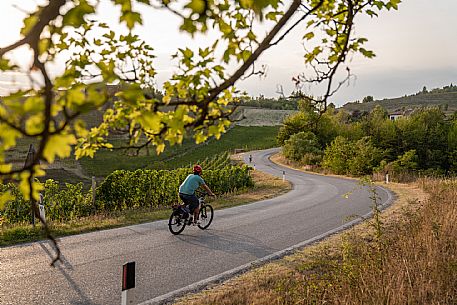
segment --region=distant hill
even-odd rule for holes
[[[425,90],[415,94],[407,96],[395,98],[379,100],[375,100],[370,102],[361,103],[357,102],[350,102],[340,107],[351,112],[356,110],[361,111],[371,111],[375,106],[379,104],[389,112],[393,112],[399,110],[414,109],[416,108],[433,106],[440,107],[447,114],[451,114],[457,111],[457,86],[450,85],[452,86],[447,86],[440,89],[434,89],[429,92]]]

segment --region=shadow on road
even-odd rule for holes
[[[68,283],[71,288],[76,292],[79,297],[79,300],[71,300],[69,304],[76,305],[81,305],[83,304],[92,305],[94,304],[79,287],[77,284],[67,272],[66,270],[73,270],[73,267],[69,261],[65,257],[62,252],[60,255],[61,261],[58,261],[55,268],[62,274]],[[47,247],[42,243],[40,243],[40,246],[45,253],[53,260],[53,255]]]
[[[277,251],[276,249],[269,247],[259,240],[246,235],[231,232],[214,230],[205,231],[206,234],[196,236],[188,235],[181,235],[176,237],[184,242],[191,244],[195,246],[201,247],[233,254],[248,253],[258,258],[264,257]]]

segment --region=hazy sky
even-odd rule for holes
[[[356,78],[338,92],[332,101],[338,105],[371,95],[378,99],[389,97],[396,97],[417,92],[424,86],[428,88],[442,87],[451,83],[457,84],[457,19],[454,14],[457,10],[457,0],[404,0],[397,11],[383,11],[378,18],[362,17],[356,20],[356,35],[368,38],[367,48],[375,51],[377,56],[373,59],[366,59],[356,55],[348,64]],[[275,48],[266,51],[256,65],[266,64],[268,68],[267,76],[261,79],[253,77],[235,84],[239,88],[245,90],[252,95],[277,96],[277,86],[282,85],[286,94],[290,93],[294,88],[291,78],[304,70],[303,59],[303,46],[300,38],[304,33],[298,28]],[[194,42],[189,36],[178,32],[178,19],[173,15],[162,10],[156,11],[151,8],[142,9],[144,24],[141,28],[135,29],[137,33],[153,47],[157,56],[157,68],[159,73],[157,79],[159,85],[171,75],[176,63],[172,61],[170,56],[179,47],[190,45],[206,46],[209,40],[199,35]],[[30,10],[38,4],[45,3],[45,0],[0,0],[0,48],[17,40],[24,13],[20,10]],[[118,9],[113,7],[107,0],[102,0],[99,10],[99,18],[111,24],[114,30],[123,30],[117,25]],[[0,94],[4,93],[10,86],[11,77],[0,75]],[[28,62],[25,49],[13,56],[21,62]],[[314,95],[319,95],[319,91],[314,88],[304,88]],[[62,68],[62,64],[57,64],[53,69],[59,72]],[[261,33],[272,25],[263,26]]]

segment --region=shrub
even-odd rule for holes
[[[122,210],[139,207],[149,207],[153,208],[170,206],[178,201],[177,191],[180,184],[191,171],[190,167],[189,169],[164,170],[140,170],[132,171],[118,170],[109,175],[103,182],[97,190],[97,210]],[[249,174],[249,168],[246,166],[241,167],[237,166],[228,166],[222,169],[212,170],[205,170],[203,174],[203,178],[213,192],[221,194],[234,191],[239,188],[251,186],[253,185],[252,179]]]
[[[50,179],[45,182],[45,187],[43,195],[43,201],[46,211],[46,217],[48,220],[65,221],[74,219],[90,215],[94,208],[92,205],[92,197],[90,192],[83,192],[83,183],[73,184],[65,183],[65,187],[59,189],[59,183]]]
[[[43,199],[42,203],[45,207],[46,215],[46,220],[65,221],[75,219],[79,217],[88,216],[93,210],[91,192],[83,192],[83,185],[80,183],[74,185],[67,183],[61,188],[58,182],[50,179],[44,183]],[[15,198],[7,203],[4,210],[0,211],[0,215],[5,223],[31,222],[32,218],[30,201],[25,201],[21,193],[15,184],[10,183],[5,185],[0,184],[0,194],[9,190]]]
[[[323,159],[322,164],[323,167],[329,169],[336,174],[346,174],[348,170],[348,161],[352,159],[354,155],[354,147],[353,143],[349,141],[344,137],[338,135],[325,150]]]
[[[92,191],[83,191],[83,183],[73,184],[66,183],[63,188],[55,180],[47,180],[44,185],[43,200],[45,207],[47,220],[62,221],[72,220],[102,211],[120,211],[133,208],[153,208],[169,206],[178,201],[177,191],[180,184],[191,171],[190,167],[173,170],[138,170],[134,171],[118,170],[108,176],[97,189],[96,202],[94,207],[92,203]],[[213,191],[220,194],[231,192],[240,188],[253,186],[253,182],[247,166],[227,166],[220,169],[210,170],[205,170],[203,177]],[[0,195],[9,190],[15,198],[7,203],[4,210],[0,212],[0,219],[6,223],[31,222],[31,215],[30,202],[24,200],[17,186],[11,183],[5,185],[0,183]],[[225,158],[221,157],[215,166],[224,163]]]
[[[14,199],[8,202],[5,206],[4,210],[0,210],[0,218],[6,223],[31,222],[32,218],[30,206],[30,203],[24,199],[24,198],[18,187],[12,183],[6,184],[0,184],[0,194],[1,194],[9,190]]]
[[[319,145],[316,135],[311,132],[300,132],[293,135],[286,141],[283,147],[283,152],[284,156],[290,159],[297,161],[301,161],[306,164],[317,164],[321,160],[322,152]]]
[[[381,150],[375,147],[370,137],[363,137],[354,144],[354,148],[352,157],[348,161],[348,173],[357,176],[372,173],[374,168],[379,164],[382,156]]]

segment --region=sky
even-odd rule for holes
[[[364,58],[360,55],[354,56],[345,65],[349,66],[354,77],[335,94],[330,101],[339,106],[349,101],[360,100],[365,96],[370,95],[377,99],[397,97],[421,91],[424,86],[430,89],[457,83],[457,19],[454,14],[457,10],[457,0],[404,0],[400,5],[398,11],[382,11],[378,18],[361,17],[355,21],[355,35],[368,38],[367,48],[377,53],[374,59]],[[263,95],[270,97],[278,97],[277,86],[282,86],[284,94],[289,94],[294,88],[291,78],[305,70],[303,56],[302,29],[298,28],[278,45],[266,51],[257,61],[256,66],[267,65],[267,73],[265,77],[259,78],[255,76],[236,83],[236,87],[253,96]],[[141,7],[144,23],[140,28],[136,28],[135,32],[155,49],[157,75],[156,82],[159,86],[168,79],[176,68],[176,62],[171,61],[171,54],[175,53],[178,47],[193,46],[207,46],[212,34],[207,37],[200,35],[193,40],[188,34],[178,32],[179,18],[165,11]],[[46,3],[46,0],[0,0],[0,48],[19,39],[24,11],[30,11],[38,4]],[[108,0],[102,0],[98,10],[97,18],[109,24],[116,31],[124,31],[123,27],[118,25],[119,12]],[[20,83],[28,81],[23,77],[0,74],[0,95],[10,89],[12,80]],[[27,50],[23,48],[12,57],[23,65],[30,62]],[[62,71],[64,62],[62,58],[50,68],[55,74]],[[320,88],[304,87],[305,91],[316,96],[321,94]],[[266,33],[273,24],[266,24],[259,27],[260,33]]]

